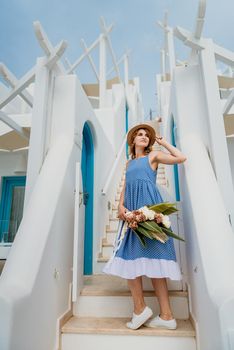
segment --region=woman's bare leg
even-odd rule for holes
[[[167,285],[166,278],[151,278],[152,284],[154,288],[156,296],[157,296],[159,302],[160,308],[160,317],[165,320],[168,320],[173,319],[173,316],[170,305],[169,296]]]
[[[144,300],[142,282],[142,278],[141,276],[134,279],[128,279],[128,285],[132,295],[134,304],[134,313],[138,315],[139,314],[145,309],[146,305]]]

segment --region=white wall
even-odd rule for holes
[[[46,125],[50,125],[50,140],[45,140],[50,146],[42,164],[35,164],[41,160],[33,155],[38,153],[37,147],[44,147],[36,142],[32,143],[29,168],[37,167],[38,173],[35,179],[35,184],[30,193],[23,218],[0,280],[0,308],[5,311],[0,314],[0,348],[7,350],[42,350],[49,350],[57,348],[56,325],[60,317],[72,307],[69,306],[73,249],[75,169],[76,162],[81,162],[83,123],[88,122],[93,137],[94,149],[93,244],[93,267],[95,272],[97,255],[100,248],[100,240],[104,233],[104,228],[108,212],[108,199],[113,199],[124,162],[124,157],[121,158],[120,164],[107,197],[103,196],[101,191],[105,184],[125,134],[125,92],[122,85],[114,85],[112,90],[113,108],[94,111],[79,81],[75,75],[55,77],[50,93],[53,97],[47,118]],[[79,234],[81,239],[81,246],[79,246],[79,275],[83,275],[84,211],[83,203],[80,208]],[[15,155],[6,155],[5,170],[13,171],[13,159]],[[41,95],[35,90],[34,99],[40,99]],[[139,101],[135,100],[138,107],[134,110],[139,111]],[[28,177],[36,175],[28,171]],[[32,134],[37,139],[37,132]],[[136,97],[135,91],[131,98]],[[36,86],[41,90],[43,86]],[[82,180],[80,186],[82,192]],[[137,113],[134,117],[139,118]]]
[[[24,152],[0,152],[0,177],[5,176],[18,176],[17,172],[16,174],[15,171],[16,169],[17,171],[17,165],[20,159],[22,153],[25,157],[27,161],[27,152],[23,151]],[[22,174],[25,175],[25,174],[26,173]]]
[[[232,179],[233,185],[234,187],[234,137],[228,137],[227,140],[228,150],[230,163],[232,175]]]
[[[174,79],[172,83],[170,106],[169,111],[173,113],[177,127],[178,147],[186,155],[187,159],[183,166],[179,166],[179,175],[185,233],[187,262],[188,266],[189,284],[191,291],[191,298],[190,303],[191,311],[198,325],[197,333],[198,349],[213,350],[228,349],[228,331],[233,328],[234,319],[228,311],[228,307],[233,310],[234,281],[232,275],[234,239],[220,192],[209,157],[210,139],[205,98],[203,88],[203,84],[198,65],[188,67],[177,67],[174,72]]]

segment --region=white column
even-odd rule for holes
[[[219,90],[215,57],[213,43],[211,39],[204,40],[205,45],[205,49],[200,51],[200,57],[203,79],[204,88],[206,96],[208,120],[209,120],[209,125],[211,144],[211,156],[216,176],[224,201],[229,218],[231,218],[233,229],[234,227],[234,194],[232,181],[230,164],[227,145],[225,131],[222,109],[220,101]]]
[[[45,66],[46,58],[37,58],[36,73],[34,93],[34,101],[32,113],[31,131],[30,138],[28,159],[27,172],[27,176],[25,194],[24,209],[26,208],[27,204],[41,167],[44,159],[44,154],[46,126],[47,110],[47,100],[49,89],[48,87],[49,83],[49,69]]]
[[[161,55],[161,68],[162,80],[165,81],[166,79],[166,73],[165,68],[166,70],[165,65],[165,50],[163,49],[160,51]]]
[[[169,31],[167,33],[168,52],[169,58],[170,76],[171,81],[172,80],[173,72],[176,64],[175,62],[175,58],[174,41],[174,37],[172,29],[169,29]]]
[[[129,56],[126,54],[125,53],[124,60],[124,75],[125,83],[125,87],[127,87],[129,83]]]
[[[161,74],[157,74],[156,77],[156,83],[157,99],[156,97],[157,103],[157,112],[160,117],[162,115],[161,100]]]
[[[100,43],[99,62],[99,104],[99,108],[104,108],[106,105],[106,40],[104,34],[101,34],[100,37]]]

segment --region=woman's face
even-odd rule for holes
[[[143,129],[139,129],[137,132],[137,134],[134,139],[134,142],[136,146],[142,146],[147,147],[149,143],[149,134],[147,130]]]

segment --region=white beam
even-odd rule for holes
[[[124,56],[124,75],[125,83],[125,87],[127,87],[129,83],[129,57],[126,53]]]
[[[39,44],[45,53],[47,57],[50,57],[54,52],[54,47],[51,43],[49,39],[40,22],[39,21],[35,21],[34,23],[33,21],[34,29],[35,33],[38,40]],[[65,69],[62,63],[61,62],[57,62],[57,60],[56,59],[56,64],[62,73],[65,73]]]
[[[164,15],[164,22],[158,21],[157,24],[163,29],[164,33],[164,58],[161,59],[165,61],[164,64],[164,70],[166,73],[166,56],[168,53],[169,65],[171,80],[172,78],[174,69],[176,65],[175,54],[174,45],[174,41],[173,30],[172,28],[168,26],[168,11],[166,11]],[[165,77],[165,72],[164,75]]]
[[[128,49],[125,54],[122,55],[120,59],[119,60],[118,59],[116,63],[118,66],[125,60],[125,56],[126,54],[129,58],[129,56],[131,52],[132,51]],[[115,69],[113,66],[107,73],[107,76],[109,76]]]
[[[6,124],[11,128],[16,131],[16,133],[20,135],[22,137],[27,140],[29,140],[29,133],[25,130],[18,124],[13,120],[5,113],[2,111],[0,111],[0,120],[4,122]]]
[[[230,110],[234,103],[234,89],[233,89],[229,96],[228,97],[228,98],[225,104],[223,109],[223,113],[224,115],[228,114]]]
[[[100,97],[99,104],[99,108],[104,108],[106,105],[106,39],[104,34],[101,34],[100,37],[100,42],[99,61],[99,72],[100,76],[99,85],[99,99]]]
[[[67,74],[70,74],[74,72],[74,71],[81,62],[86,58],[87,54],[91,52],[99,43],[100,39],[100,37],[99,36],[87,50],[87,52],[81,55],[80,58],[79,58],[75,61],[67,72]],[[112,24],[107,30],[108,34],[113,28]]]
[[[0,109],[1,109],[6,105],[14,98],[19,94],[31,83],[35,80],[35,67],[34,67],[29,71],[19,80],[17,85],[8,93],[0,100]]]
[[[67,42],[63,40],[63,41],[60,42],[57,47],[53,48],[53,49],[50,54],[46,63],[46,66],[50,69],[56,64],[61,57],[65,51],[67,47]]]
[[[216,59],[221,61],[226,64],[232,67],[234,67],[234,52],[233,52],[222,47],[218,45],[214,44],[214,50]]]
[[[191,48],[196,50],[200,50],[204,49],[205,45],[203,39],[196,39],[193,34],[185,29],[178,26],[174,28],[174,35],[180,40],[187,46],[191,47]]]
[[[68,59],[69,58],[65,57],[64,60],[69,70],[70,68],[71,70],[72,65]]]
[[[36,75],[34,91],[35,91],[34,99],[34,103],[32,117],[31,130],[31,134],[29,148],[28,160],[27,177],[25,193],[24,209],[26,208],[38,175],[42,166],[44,159],[45,155],[46,141],[46,135],[49,131],[47,127],[47,117],[49,110],[48,101],[51,87],[50,85],[51,75],[49,70],[46,66],[47,61],[46,57],[41,57],[37,59],[36,70]]]
[[[196,39],[191,32],[188,31],[182,28],[177,26],[174,30],[174,35],[180,40],[187,46],[191,47],[193,49],[197,50],[201,50],[205,48],[205,40],[207,40],[202,38],[200,39]],[[232,67],[234,67],[234,52],[233,52],[222,47],[214,43],[214,49],[215,57],[218,61],[219,60]]]
[[[204,20],[206,11],[206,0],[200,0],[199,2],[198,15],[197,13],[196,25],[195,29],[194,36],[196,39],[200,39],[201,37],[202,32],[204,24]]]
[[[0,73],[5,81],[13,88],[15,88],[17,85],[19,81],[18,80],[10,70],[2,63],[0,63]],[[26,90],[19,93],[19,94],[24,101],[31,107],[33,106],[33,98],[31,94],[27,91]]]
[[[88,52],[88,48],[84,40],[85,39],[81,39],[81,45],[84,50],[84,51],[87,55],[89,61],[96,77],[98,82],[99,82],[99,76],[97,70],[90,54],[90,52]]]
[[[109,50],[110,51],[113,63],[116,73],[120,81],[121,83],[122,81],[118,65],[116,64],[116,60],[114,51],[112,47],[111,41],[108,34],[106,25],[103,17],[100,18],[100,23],[102,31],[106,38],[106,40]]]

